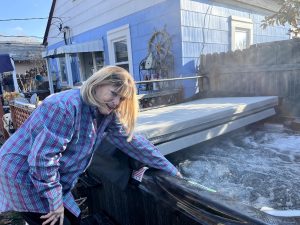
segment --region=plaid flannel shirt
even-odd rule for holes
[[[83,102],[78,89],[74,89],[56,94],[50,96],[43,101],[42,105],[37,108],[17,131],[4,143],[0,150],[0,212],[12,210],[17,211],[24,211],[44,213],[55,210],[62,204],[77,217],[80,211],[71,193],[72,189],[76,183],[79,176],[88,166],[93,154],[95,141],[101,142],[105,133],[108,140],[130,156],[152,167],[161,169],[172,175],[176,175],[177,169],[147,140],[142,136],[138,135],[134,136],[132,142],[127,142],[127,137],[115,114],[111,114],[107,116],[103,116],[97,129],[93,122],[93,112],[92,107]]]

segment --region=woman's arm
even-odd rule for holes
[[[45,103],[35,110],[32,116],[29,130],[32,141],[32,147],[28,159],[30,169],[30,173],[29,175],[33,183],[39,194],[47,199],[49,203],[50,211],[54,211],[63,205],[62,190],[60,179],[59,169],[61,156],[67,145],[71,140],[74,129],[74,116],[70,112],[65,105],[57,103]]]
[[[153,144],[141,135],[134,135],[131,141],[127,143],[127,135],[122,125],[118,120],[115,115],[112,121],[109,125],[107,137],[108,141],[109,141],[125,153],[131,157],[152,167],[163,170],[169,174],[175,176],[180,174],[174,165],[167,160]]]

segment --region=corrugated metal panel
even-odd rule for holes
[[[42,52],[44,49],[44,47],[42,45],[38,43],[39,44],[32,43],[34,44],[26,43],[18,43],[7,42],[3,43],[0,43],[0,54],[10,54],[14,59],[15,60],[22,61],[29,60],[33,60],[42,58]]]
[[[63,54],[68,53],[75,53],[90,52],[103,51],[103,41],[101,40],[95,40],[97,41],[92,41],[88,42],[75,44],[63,46],[53,50],[43,52],[43,57],[47,57],[47,56]]]

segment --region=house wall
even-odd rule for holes
[[[16,73],[19,74],[26,74],[26,70],[27,71],[31,69],[36,67],[36,64],[32,62],[15,62]]]
[[[264,30],[260,27],[260,22],[264,17],[261,7],[257,12],[252,8],[243,8],[230,4],[220,3],[220,1],[196,0],[164,0],[142,1],[135,0],[105,1],[88,0],[84,1],[80,0],[71,1],[63,0],[58,0],[54,12],[52,25],[49,32],[49,37],[54,36],[57,31],[57,19],[54,17],[60,17],[63,22],[63,26],[69,26],[71,29],[72,43],[81,43],[94,40],[102,40],[104,45],[104,52],[105,64],[110,64],[108,55],[107,32],[122,26],[128,24],[130,29],[132,53],[133,73],[135,79],[140,81],[139,70],[139,64],[148,55],[148,42],[152,34],[157,30],[161,30],[165,27],[167,32],[171,35],[173,45],[171,50],[174,57],[175,67],[174,72],[175,76],[187,76],[196,75],[197,71],[197,67],[200,63],[199,59],[201,54],[217,52],[228,52],[231,48],[231,35],[230,16],[236,16],[251,19],[253,23],[253,44],[279,40],[288,39],[287,28],[283,27],[270,27]],[[198,92],[198,88],[195,82],[190,80],[182,83],[186,90],[185,94],[186,98]],[[65,45],[61,36],[55,39],[49,38],[49,50]]]
[[[251,19],[253,23],[253,44],[265,42],[269,42],[288,39],[288,27],[277,26],[273,27],[269,27],[265,30],[260,27],[261,22],[266,14],[267,10],[264,15],[261,9],[254,10],[247,7],[243,8],[229,4],[219,3],[214,1],[202,0],[181,0],[180,3],[181,23],[182,41],[182,58],[181,63],[182,67],[180,73],[184,74],[195,73],[197,67],[200,63],[199,58],[201,54],[205,54],[217,52],[226,52],[231,50],[231,29],[230,16],[236,16]]]
[[[111,9],[111,13],[99,14],[94,13],[94,16],[90,17],[89,22],[86,18],[81,24],[79,19],[70,20],[69,25],[74,32],[72,39],[72,43],[80,43],[93,40],[102,39],[104,44],[104,52],[105,64],[109,65],[108,55],[107,36],[107,32],[122,26],[128,24],[130,28],[133,69],[133,75],[136,80],[140,80],[139,75],[139,64],[148,55],[148,42],[151,36],[155,31],[164,29],[164,27],[171,37],[173,45],[171,50],[175,58],[175,71],[180,69],[181,41],[180,28],[179,1],[169,0],[142,1],[134,0],[129,1],[110,1],[116,8],[109,6]],[[70,8],[71,1],[56,1],[59,3],[56,7],[53,17],[68,17],[68,12],[73,9]],[[61,39],[58,43],[49,42],[48,50],[57,48],[65,44]],[[84,6],[81,10],[85,17],[92,13]],[[51,26],[49,33],[49,37],[53,35],[56,31],[55,26]],[[91,8],[107,8],[108,6],[97,4]],[[112,14],[115,16],[109,20],[104,19],[108,14]],[[85,1],[88,6],[98,1]],[[77,15],[76,12],[77,8],[74,8],[75,12],[71,14]],[[98,26],[96,26],[95,18],[97,18]],[[68,8],[61,11],[64,6]],[[100,1],[106,4],[107,1]],[[81,1],[77,0],[79,5]],[[80,33],[79,29],[83,31]]]
[[[229,5],[223,5],[220,3],[215,3],[211,1],[200,0],[181,0],[181,20],[182,42],[182,63],[184,72],[195,71],[198,58],[201,54],[205,54],[217,52],[226,52],[230,50],[230,16],[235,16],[252,19],[253,23],[253,44],[289,39],[288,32],[288,27],[277,26],[269,27],[265,30],[260,27],[261,22],[264,18],[264,15],[259,14],[252,10],[240,8]]]
[[[58,35],[59,31],[57,26],[62,22],[64,26],[69,26],[72,30],[72,36],[76,36],[80,34],[94,29],[113,22],[120,19],[120,18],[125,17],[165,1],[166,0],[137,1],[139,0],[72,0],[74,1],[66,0],[57,0],[52,20],[52,25],[49,31],[49,37],[55,37],[48,39],[49,46],[61,41],[63,37],[62,34]],[[94,40],[96,36],[86,36],[85,39],[88,40]]]

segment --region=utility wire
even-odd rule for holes
[[[4,19],[0,19],[0,22],[6,22],[13,21],[28,20],[40,20],[49,19],[49,17],[36,17],[34,18],[16,18]],[[62,19],[58,17],[53,17],[51,18],[58,19],[62,22]]]
[[[0,35],[0,37],[29,37],[42,39],[45,37],[35,36],[29,36],[15,35]],[[49,38],[61,38],[59,37],[46,37]]]
[[[0,22],[19,21],[23,21],[34,20],[40,20],[49,19],[49,17],[36,17],[34,18],[16,18],[4,19],[0,19]],[[0,35],[0,37],[29,37],[42,39],[45,37],[33,36],[24,36],[20,35],[22,36],[6,35]],[[59,22],[60,26],[60,27],[54,24],[59,21],[54,21],[51,25],[55,25],[60,30],[63,23],[62,19],[59,17],[52,17],[53,19],[57,19],[61,22]],[[46,37],[49,38],[57,38],[58,36],[60,33],[57,36],[57,37]]]
[[[42,18],[19,18],[5,19],[0,19],[0,22],[14,21],[25,20],[35,20],[48,19],[48,17],[42,17],[44,18],[40,17]]]

